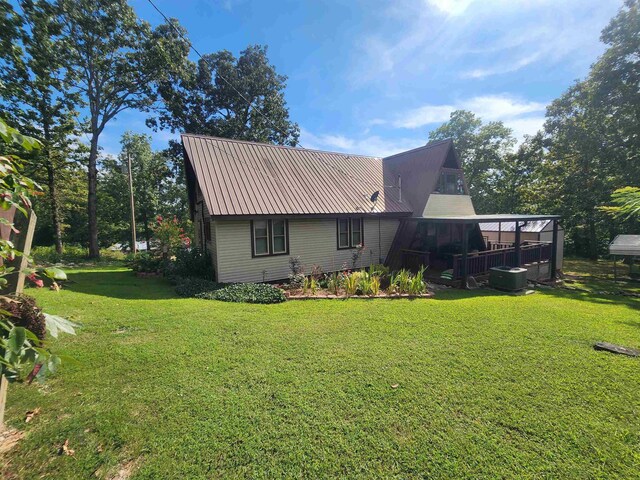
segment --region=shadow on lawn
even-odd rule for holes
[[[124,299],[142,299],[147,300],[181,298],[176,295],[172,287],[167,280],[161,277],[137,278],[132,271],[106,271],[68,272],[69,282],[63,287],[67,290],[79,293]]]
[[[640,309],[640,299],[632,297],[628,297],[620,295],[609,295],[586,292],[573,291],[557,288],[550,288],[536,291],[535,295],[546,295],[559,298],[593,302],[598,304],[617,305],[625,305],[633,309]],[[484,289],[472,290],[449,289],[445,290],[437,291],[434,300],[461,300],[480,297],[492,297],[499,296],[510,297],[515,300],[524,296],[513,295],[508,293],[495,290]]]

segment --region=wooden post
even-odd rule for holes
[[[558,220],[554,218],[553,223],[552,244],[551,261],[551,265],[550,277],[553,281],[556,279],[557,263],[557,257],[558,235]]]
[[[11,276],[9,280],[10,290],[18,294],[23,292],[25,280],[25,270],[28,266],[28,257],[30,254],[31,247],[37,220],[36,214],[30,210],[26,231],[22,236],[21,234],[15,242],[17,249],[24,253],[22,256],[16,258],[12,264],[16,269],[16,274]]]
[[[516,267],[521,267],[521,261],[521,226],[519,221],[516,221],[515,226],[516,226],[515,235],[515,261]]]
[[[0,381],[0,433],[4,432],[6,428],[4,422],[4,415],[5,411],[7,394],[8,386],[8,381],[4,375],[2,375]]]
[[[462,277],[462,288],[466,289],[467,287],[468,267],[467,262],[468,264],[468,242],[469,238],[467,225],[463,223],[463,228],[462,257],[461,259],[462,263],[461,267]]]

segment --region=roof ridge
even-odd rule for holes
[[[365,155],[354,153],[348,153],[299,147],[292,146],[271,144],[262,142],[257,142],[244,140],[232,139],[207,135],[182,133],[180,136],[182,137],[186,136],[207,139],[217,140],[226,142],[230,142],[253,145],[270,147],[279,148],[297,151],[303,151],[314,152],[337,155],[348,157],[353,157],[368,158],[378,160],[383,160],[383,157],[372,156],[370,155]]]
[[[430,142],[422,146],[409,150],[397,153],[383,158],[385,160],[395,157],[401,156],[407,154],[413,153],[420,150],[425,149],[429,149],[448,142],[453,143],[453,141],[451,138],[447,138],[447,139]]]

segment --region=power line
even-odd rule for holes
[[[194,52],[199,58],[203,60],[213,69],[215,67],[209,63],[208,59],[203,56],[193,44],[171,21],[159,8],[152,0],[147,0],[152,7],[162,16],[165,21]],[[333,169],[363,185],[372,187],[379,188],[382,186],[348,174],[348,173],[324,160],[314,153],[314,156],[328,167]],[[216,69],[216,74],[244,100],[250,108],[252,102]],[[282,131],[278,125],[270,118],[258,109],[254,109],[254,111],[264,118],[277,132],[287,135],[289,132]],[[298,147],[308,151],[303,145],[298,142]],[[239,161],[235,156],[225,151],[226,154]],[[348,154],[346,158],[351,157]]]

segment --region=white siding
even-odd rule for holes
[[[216,220],[217,268],[218,282],[255,282],[285,279],[289,276],[289,257],[299,255],[306,273],[310,272],[313,265],[319,265],[324,272],[340,270],[345,262],[350,269],[353,250],[337,250],[336,218],[318,219],[289,219],[289,255],[284,255],[252,258],[251,251],[250,220]],[[389,250],[399,224],[397,219],[373,219],[366,218],[364,224],[364,239],[365,249],[356,267],[368,266],[372,263],[379,263],[379,242],[382,247],[382,258],[383,262]]]

